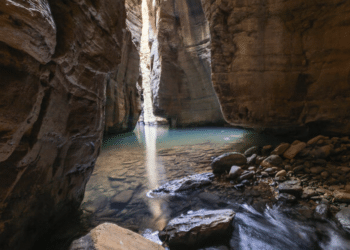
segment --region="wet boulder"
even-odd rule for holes
[[[214,174],[220,174],[226,172],[228,172],[233,165],[241,166],[246,164],[247,163],[247,159],[246,158],[243,154],[235,152],[231,152],[233,153],[227,153],[219,156],[214,159],[211,164],[212,169]]]
[[[337,220],[341,225],[344,229],[350,233],[350,207],[346,208],[344,208],[339,211],[335,216]]]
[[[211,173],[204,173],[200,174],[197,174],[193,175],[177,180],[170,181],[159,187],[151,192],[151,193],[155,194],[160,193],[173,193],[185,191],[194,189],[207,185],[211,184],[214,177],[215,176]]]
[[[221,241],[226,236],[230,235],[232,227],[232,221],[235,215],[234,211],[230,209],[224,209],[222,210],[199,210],[195,212],[190,212],[186,215],[182,215],[171,220],[168,224],[159,234],[160,239],[172,248],[183,247],[192,247],[202,245],[208,242],[215,241],[219,237]]]

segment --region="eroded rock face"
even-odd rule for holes
[[[121,61],[116,74],[112,75],[110,79],[107,80],[107,85],[106,98],[107,96],[106,104],[105,133],[123,133],[132,131],[135,127],[141,112],[141,100],[140,95],[141,81],[140,68],[139,70],[140,60],[139,53],[132,41],[131,33],[127,31],[124,36]]]
[[[151,53],[151,83],[153,98],[154,115],[161,116],[170,119],[172,124],[178,126],[182,126],[211,123],[222,123],[224,122],[216,95],[211,82],[210,57],[210,38],[208,26],[201,4],[200,0],[187,1],[185,0],[172,0],[168,1],[161,1],[155,4],[149,0],[150,22],[150,43],[152,44]]]
[[[97,1],[73,0],[69,1],[39,0],[25,1],[8,0],[0,2],[0,89],[0,249],[30,249],[33,242],[47,230],[49,225],[53,225],[71,211],[77,209],[83,198],[85,186],[93,169],[98,153],[104,128],[106,89],[107,82],[111,82],[123,70],[118,67],[124,57],[121,52],[126,37],[124,1],[119,0]],[[123,82],[129,92],[128,86],[130,75],[126,74]],[[130,57],[127,66],[129,71],[134,52],[130,49]]]
[[[231,124],[249,127],[271,128],[281,132],[293,130],[305,126],[313,130],[345,134],[350,132],[349,114],[348,110],[350,101],[350,2],[341,0],[295,1],[287,1],[281,0],[267,1],[244,0],[240,1],[224,0],[220,1],[202,0],[203,6],[210,26],[212,62],[212,76],[213,84],[220,101],[225,119]]]

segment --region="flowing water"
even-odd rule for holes
[[[104,222],[112,222],[140,233],[147,235],[151,239],[152,232],[162,229],[171,218],[192,210],[230,208],[237,212],[233,236],[230,243],[226,241],[226,246],[241,250],[256,249],[325,249],[343,250],[350,249],[350,243],[345,234],[332,222],[321,222],[298,217],[296,211],[285,211],[275,206],[265,206],[270,201],[262,197],[260,202],[254,203],[251,198],[232,188],[232,184],[215,181],[212,185],[178,195],[170,195],[162,197],[150,197],[147,193],[168,181],[185,177],[189,175],[211,171],[210,165],[212,158],[226,152],[237,151],[241,152],[253,145],[277,145],[282,140],[269,136],[264,136],[248,130],[222,127],[175,129],[159,126],[148,126],[138,125],[133,132],[104,138],[103,146],[94,171],[87,185],[84,200],[81,208],[83,212],[82,216],[76,219],[76,223],[64,226],[55,233],[55,246],[48,244],[51,249],[66,249],[72,239],[84,234],[93,227]]]

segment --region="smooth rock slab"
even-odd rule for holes
[[[214,177],[215,176],[211,173],[205,173],[201,174],[197,174],[186,177],[178,180],[174,180],[166,183],[163,185],[152,191],[152,193],[172,193],[184,191],[201,187],[207,185],[211,184]]]
[[[242,154],[235,152],[231,152],[233,153],[227,153],[219,156],[215,158],[211,164],[212,169],[214,174],[218,174],[223,173],[230,170],[231,166],[235,165],[240,166],[241,166],[247,163],[247,161],[246,157]]]
[[[342,226],[344,229],[350,233],[350,208],[348,207],[349,208],[344,208],[339,211],[335,216],[337,220]]]
[[[90,231],[87,235],[72,242],[69,250],[133,250],[164,250],[163,247],[131,231],[123,228],[111,223],[104,223]]]
[[[213,240],[215,241],[216,237],[220,237],[222,239],[225,235],[229,235],[231,230],[231,223],[235,215],[234,211],[230,209],[225,209],[221,210],[199,210],[195,212],[190,212],[186,215],[182,215],[171,220],[168,224],[159,234],[160,239],[171,247],[188,246],[186,247],[200,245],[206,242]]]

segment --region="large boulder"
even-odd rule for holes
[[[199,210],[195,212],[191,212],[186,215],[182,215],[171,220],[168,224],[159,234],[160,239],[171,247],[192,247],[204,244],[213,241],[215,241],[217,236],[222,240],[226,236],[228,236],[232,227],[232,221],[235,215],[235,211],[228,209],[222,210]]]
[[[227,153],[219,156],[215,158],[214,159],[211,164],[212,169],[214,174],[218,174],[222,173],[227,172],[230,170],[233,165],[241,166],[247,163],[247,159],[243,154],[235,152],[231,152],[233,153]]]
[[[93,229],[85,236],[78,239],[74,241],[69,248],[69,250],[91,250],[95,249],[102,250],[164,250],[163,247],[131,231],[123,228],[111,223],[104,223]]]

